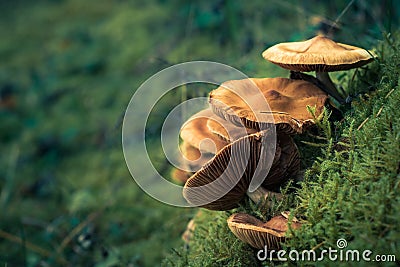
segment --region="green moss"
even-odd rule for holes
[[[306,174],[305,181],[297,192],[299,203],[296,207],[296,213],[302,215],[305,221],[303,228],[288,244],[288,248],[307,249],[319,246],[319,250],[329,247],[336,248],[336,239],[345,238],[349,243],[348,249],[372,250],[374,254],[393,254],[399,257],[399,238],[400,234],[395,228],[399,221],[399,182],[400,143],[399,129],[400,123],[398,106],[400,95],[398,79],[400,72],[398,65],[399,56],[397,52],[400,44],[393,48],[386,43],[380,52],[379,62],[375,63],[368,72],[368,83],[372,85],[371,91],[360,95],[353,102],[351,107],[347,110],[342,127],[341,144],[345,150],[336,150],[334,145],[325,150],[323,157],[316,161],[314,165]],[[365,84],[364,78],[367,74],[361,73],[356,79],[355,87]],[[333,138],[328,139],[332,142]]]
[[[226,220],[231,212],[242,211],[249,213],[265,221],[281,211],[290,209],[303,223],[302,230],[294,232],[294,236],[283,245],[286,250],[294,249],[298,251],[314,249],[318,253],[330,247],[336,249],[337,239],[344,238],[348,243],[347,249],[369,250],[373,252],[371,258],[378,254],[391,254],[400,257],[400,233],[398,229],[400,218],[400,111],[397,106],[400,101],[400,68],[398,67],[400,43],[395,41],[399,34],[389,39],[394,42],[389,45],[387,41],[378,46],[379,60],[363,70],[358,71],[348,85],[356,96],[351,105],[343,106],[344,120],[334,122],[327,110],[317,121],[318,130],[312,134],[295,137],[302,152],[303,165],[307,167],[303,181],[298,184],[288,185],[284,191],[286,200],[282,203],[276,203],[274,208],[265,210],[246,200],[239,209],[228,212],[206,212],[205,221],[200,219],[188,251],[181,251],[178,257],[169,258],[169,262],[184,262],[190,266],[236,266],[281,265],[281,262],[257,262],[255,251],[235,238],[227,229]],[[322,264],[332,266],[339,264],[326,258]],[[363,266],[368,262],[358,262]]]
[[[190,241],[188,250],[191,252],[188,254],[186,248],[182,248],[174,252],[174,256],[163,261],[165,266],[248,266],[257,266],[257,261],[253,255],[253,250],[234,236],[230,231],[226,223],[227,218],[230,216],[231,212],[214,212],[203,210],[201,216],[196,217],[195,221],[196,227],[192,241]]]

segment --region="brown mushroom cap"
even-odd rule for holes
[[[182,235],[182,240],[186,243],[184,244],[189,244],[190,241],[193,237],[193,233],[196,227],[194,219],[191,219],[187,225],[186,229]]]
[[[214,154],[210,153],[201,152],[200,150],[190,145],[186,142],[182,142],[180,146],[180,150],[184,158],[190,162],[184,162],[186,163],[181,162],[182,165],[185,166],[185,170],[178,168],[174,168],[171,172],[171,176],[174,181],[178,183],[185,183],[188,179],[191,176],[197,171],[201,169],[204,164],[205,164],[214,157]]]
[[[202,152],[197,148],[192,146],[186,142],[185,141],[181,143],[180,148],[182,155],[189,161],[191,161],[188,165],[190,169],[194,172],[198,171],[203,165],[213,158],[215,154],[211,153]]]
[[[267,130],[243,137],[226,146],[210,161],[191,177],[187,181],[183,190],[183,195],[188,202],[194,205],[213,210],[229,210],[237,206],[241,199],[245,196],[256,169],[261,170],[258,174],[267,173],[271,163],[270,160],[273,160],[265,147],[270,136]],[[227,188],[232,188],[224,195],[220,192],[225,192]],[[248,155],[248,160],[245,159]]]
[[[192,174],[193,173],[189,172],[176,168],[174,168],[171,172],[171,176],[174,181],[180,184],[185,183],[187,180]]]
[[[186,229],[182,235],[182,239],[185,243],[186,246],[188,246],[192,239],[196,228],[196,224],[200,221],[201,223],[201,218],[203,215],[203,214],[202,210],[198,210],[196,214],[194,216],[188,223],[186,227]]]
[[[216,115],[215,115],[207,121],[207,126],[210,131],[214,134],[218,136],[223,140],[230,143],[248,134],[253,134],[257,132],[257,130],[249,128],[241,127],[238,126],[231,123]]]
[[[371,52],[361,48],[336,42],[324,36],[317,36],[306,41],[296,42],[291,42],[281,43],[273,46],[264,51],[262,55],[265,59],[283,68],[295,71],[307,72],[309,71],[326,72],[346,70],[362,66],[374,60]]]
[[[180,135],[183,140],[192,146],[202,151],[215,154],[225,146],[229,143],[222,140],[215,135],[211,133],[207,126],[207,122],[210,117],[215,116],[210,109],[206,109],[199,112],[194,115],[185,123],[181,129]]]
[[[248,214],[242,213],[237,213],[230,216],[227,220],[228,226],[234,235],[244,242],[250,244],[253,248],[263,249],[265,246],[269,249],[280,249],[281,245],[280,244],[285,241],[286,237],[286,232],[288,229],[288,219],[282,215],[276,216],[272,218],[272,219],[265,223],[252,216]],[[300,228],[301,224],[293,220],[291,223],[291,228],[296,229]]]
[[[209,101],[214,112],[219,116],[237,125],[243,125],[248,128],[252,128],[257,130],[264,129],[272,124],[276,125],[278,131],[284,132],[290,134],[301,133],[308,127],[314,124],[313,117],[307,110],[307,106],[316,106],[316,117],[321,113],[328,98],[328,95],[312,83],[301,80],[295,80],[284,78],[249,78],[251,79],[235,80],[223,83],[219,88],[211,91]],[[256,104],[261,102],[259,93],[254,90],[254,84],[258,87],[268,104],[271,110],[264,110],[265,107]]]

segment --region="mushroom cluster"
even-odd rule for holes
[[[283,196],[278,192],[281,185],[291,179],[295,179],[300,170],[300,158],[298,149],[291,136],[301,134],[314,125],[313,116],[319,116],[328,102],[329,95],[342,100],[328,76],[329,71],[348,69],[366,64],[373,59],[370,53],[355,47],[336,43],[326,37],[318,36],[305,42],[287,43],[274,46],[264,51],[263,56],[270,61],[293,71],[317,71],[316,79],[309,79],[307,75],[297,75],[293,78],[251,78],[224,82],[209,94],[209,107],[192,116],[182,127],[180,134],[183,141],[180,147],[182,154],[191,162],[185,166],[188,171],[174,170],[172,176],[177,182],[184,183],[183,196],[192,205],[212,210],[228,210],[238,207],[239,203],[247,196],[257,203],[270,206],[273,198],[279,201]],[[298,229],[301,225],[296,219],[290,220],[286,213],[274,217],[269,221],[264,223],[249,215],[240,213],[231,215],[227,221],[229,228],[241,240],[256,248],[279,248],[281,243],[286,237],[285,233],[289,229]],[[255,190],[249,190],[254,178],[261,180],[260,186]],[[307,109],[308,105],[315,108],[315,114],[310,114]],[[265,108],[265,101],[269,107]]]

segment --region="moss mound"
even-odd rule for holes
[[[400,216],[400,110],[397,106],[400,101],[400,68],[398,64],[400,60],[398,35],[392,36],[386,35],[386,40],[375,47],[380,58],[367,68],[348,73],[342,79],[342,85],[346,83],[354,98],[352,103],[341,108],[345,118],[335,121],[327,110],[323,117],[318,119],[318,134],[301,136],[297,139],[303,158],[308,165],[302,183],[286,185],[284,192],[287,197],[285,203],[278,203],[274,209],[265,210],[245,201],[239,209],[228,212],[205,212],[196,222],[198,226],[188,249],[180,249],[163,262],[168,266],[245,266],[280,265],[285,262],[267,260],[262,262],[257,259],[255,250],[235,238],[226,225],[226,220],[232,212],[245,211],[265,220],[282,210],[289,209],[303,221],[303,228],[285,243],[286,250],[295,249],[299,251],[312,249],[318,255],[329,248],[338,249],[337,239],[345,239],[347,243],[343,250],[360,250],[360,265],[371,264],[361,259],[362,251],[370,250],[369,258],[374,261],[376,255],[392,255],[400,259],[400,232],[398,228]],[[350,264],[338,255],[338,260],[332,262],[327,256],[322,260],[324,265],[337,265],[340,259],[342,264]],[[317,264],[304,261],[300,264]],[[321,151],[317,156],[315,150]],[[389,265],[395,262],[385,262]]]

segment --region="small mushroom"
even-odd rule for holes
[[[182,239],[185,243],[185,245],[189,245],[189,243],[193,237],[193,233],[195,229],[196,225],[195,224],[195,220],[193,219],[191,219],[187,225],[186,229],[182,235]]]
[[[208,129],[214,134],[220,137],[224,141],[229,143],[234,141],[248,134],[253,134],[257,132],[257,130],[249,128],[246,128],[242,126],[241,127],[233,124],[214,114],[213,118],[208,119],[207,124]]]
[[[258,249],[264,249],[265,247],[269,249],[281,249],[281,244],[287,238],[286,233],[289,228],[288,226],[289,222],[288,217],[283,215],[276,216],[265,223],[248,214],[242,213],[237,213],[230,216],[227,220],[228,226],[234,235],[244,242]],[[294,218],[290,225],[291,229],[297,229],[301,227],[301,224]]]
[[[179,183],[185,183],[190,176],[201,168],[208,161],[215,156],[216,152],[222,149],[222,148],[230,143],[228,139],[230,135],[234,135],[236,139],[241,135],[246,135],[246,131],[243,127],[233,126],[228,122],[223,120],[212,112],[210,108],[208,108],[197,113],[190,118],[184,125],[181,130],[180,134],[183,141],[180,146],[180,150],[183,156],[190,162],[185,164],[185,168],[190,170],[189,172],[176,168],[173,169],[171,175],[173,180]],[[212,125],[220,130],[227,128],[229,133],[224,132],[228,137],[226,138],[220,138],[218,134],[217,136],[207,124],[211,122],[215,122],[217,123]],[[248,130],[251,132],[255,132],[255,130]],[[202,147],[203,151],[200,150]]]
[[[248,128],[252,128],[258,130],[270,127],[274,123],[278,132],[283,132],[288,134],[303,133],[310,126],[314,124],[313,117],[307,110],[307,106],[316,106],[316,117],[321,113],[328,98],[327,94],[310,82],[285,78],[249,78],[251,79],[235,80],[224,83],[219,87],[211,92],[209,98],[209,102],[215,114],[239,126],[243,124]],[[267,102],[269,106],[270,110],[266,110],[266,106],[256,105],[260,102],[260,93],[255,90],[248,90],[257,86]]]
[[[199,150],[200,149],[189,144],[185,141],[183,141],[180,146],[180,150],[183,156],[188,162],[186,166],[191,172],[195,172],[201,169],[201,167],[214,157],[215,153],[203,152],[203,153]]]
[[[185,123],[181,129],[180,135],[183,140],[192,146],[198,149],[203,152],[211,153],[215,154],[229,143],[222,140],[217,136],[211,133],[207,126],[207,122],[210,117],[215,116],[210,109],[206,109],[199,112],[194,115]]]
[[[364,65],[374,60],[374,56],[371,52],[361,48],[345,44],[335,42],[328,38],[320,35],[308,40],[299,42],[288,42],[275,45],[265,50],[262,55],[265,59],[286,69],[294,71],[304,72],[315,71],[317,77],[323,84],[327,93],[335,98],[340,102],[344,101],[342,96],[338,92],[335,86],[329,76],[328,72],[353,69]]]
[[[178,168],[173,168],[173,170],[171,172],[171,177],[173,180],[174,181],[180,184],[182,184],[186,182],[189,177],[190,177],[192,173],[188,172]]]
[[[208,153],[202,152],[197,148],[190,145],[185,141],[180,144],[180,150],[183,156],[188,162],[182,161],[181,163],[184,168],[185,169],[181,169],[177,167],[172,169],[171,174],[171,178],[176,182],[180,184],[185,183],[188,179],[191,176],[197,171],[201,169],[204,164],[205,164],[214,157],[214,153]]]
[[[263,175],[267,173],[275,155],[270,156],[264,147],[269,136],[268,131],[263,131],[243,137],[226,146],[218,152],[214,158],[210,161],[201,169],[188,179],[183,190],[183,195],[189,203],[212,210],[228,210],[236,207],[246,194],[253,176]],[[279,199],[280,194],[267,191],[260,187],[256,190],[265,190],[259,195],[266,196],[267,202],[274,196]],[[258,203],[261,199],[253,199]]]
[[[184,242],[185,248],[188,249],[190,244],[193,239],[195,229],[197,224],[203,215],[202,210],[198,210],[191,220],[188,223],[185,230],[182,235],[181,237]]]

